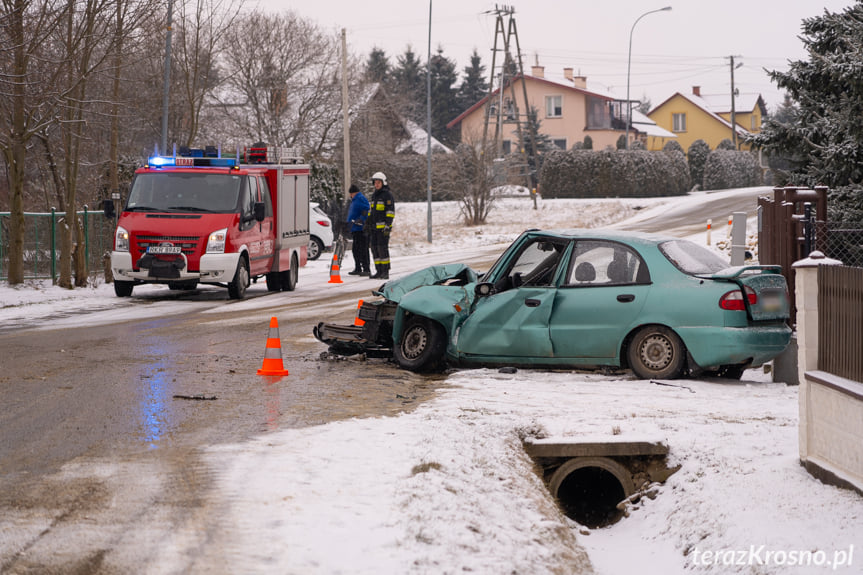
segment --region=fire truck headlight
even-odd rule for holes
[[[115,235],[115,250],[122,252],[129,252],[129,235],[128,231],[123,228],[118,226]]]
[[[227,233],[227,227],[210,234],[206,250],[207,253],[224,253]]]

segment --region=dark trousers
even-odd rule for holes
[[[368,239],[363,231],[352,231],[352,253],[354,258],[356,271],[370,271],[370,264]]]
[[[388,270],[390,265],[389,242],[389,236],[382,231],[376,230],[372,232],[371,241],[371,249],[376,269],[378,271],[383,268]]]

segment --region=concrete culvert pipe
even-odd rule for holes
[[[549,481],[550,492],[558,499],[561,508],[567,516],[581,524],[591,528],[606,526],[614,523],[622,517],[622,512],[616,508],[617,504],[634,492],[634,487],[631,474],[623,465],[609,458],[603,457],[577,457],[567,461],[554,472]]]

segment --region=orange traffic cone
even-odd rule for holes
[[[328,283],[343,283],[343,282],[340,276],[340,268],[341,258],[337,250],[334,253],[331,265],[330,272],[330,278]]]
[[[359,317],[360,311],[364,302],[361,298],[358,302],[357,311],[357,312],[354,323],[355,326],[363,326],[365,322]]]
[[[284,369],[281,352],[281,343],[278,330],[278,323],[276,317],[271,317],[268,336],[262,368],[256,371],[258,375],[277,376],[289,375],[288,370]]]

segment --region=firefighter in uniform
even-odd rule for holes
[[[371,178],[375,190],[371,198],[370,207],[370,212],[367,225],[371,227],[371,238],[370,245],[375,266],[375,273],[369,277],[376,279],[388,279],[390,267],[389,240],[395,213],[394,199],[387,182],[385,174],[377,171]]]

